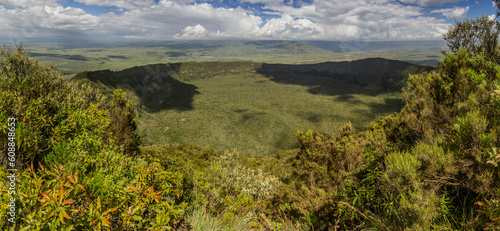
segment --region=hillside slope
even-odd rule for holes
[[[432,70],[432,67],[416,65],[405,62],[380,58],[369,58],[361,60],[338,62],[329,62],[314,64],[293,65],[279,64],[263,64],[259,72],[271,77],[276,81],[286,83],[293,83],[293,78],[287,77],[292,74],[301,74],[316,75],[350,81],[361,86],[369,86],[370,89],[381,90],[399,90],[405,85],[408,78],[408,74],[414,74]]]

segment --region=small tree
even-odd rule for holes
[[[16,139],[14,143],[16,144],[16,163],[23,165],[30,160],[37,160],[51,150],[51,129],[56,125],[60,123],[63,117],[61,114],[63,107],[61,102],[65,100],[69,90],[62,77],[54,66],[48,66],[40,64],[37,59],[31,59],[21,44],[12,51],[8,50],[5,46],[1,48],[0,57],[0,157],[5,164],[7,152],[7,118],[13,118],[16,123]]]
[[[499,55],[498,46],[498,40],[500,32],[499,30],[500,26],[500,22],[489,19],[486,15],[472,20],[466,19],[455,23],[455,25],[450,27],[448,31],[443,37],[447,42],[449,49],[454,53],[463,48],[471,55],[475,55],[481,53],[485,53],[486,57],[492,60],[498,60]]]
[[[96,136],[100,140],[105,138],[103,134],[108,122],[102,118],[105,113],[95,111],[103,97],[98,91],[85,85],[77,85],[66,81],[54,65],[49,66],[41,64],[37,59],[32,59],[20,44],[15,50],[11,51],[3,46],[0,52],[0,160],[3,165],[7,165],[7,136],[14,131],[8,130],[7,124],[8,118],[15,121],[15,139],[10,142],[16,147],[9,146],[11,150],[15,149],[16,167],[22,169],[27,163],[42,161],[52,152],[55,144],[68,141],[80,136]]]
[[[140,141],[139,136],[135,132],[137,128],[133,104],[127,99],[126,95],[127,94],[120,89],[116,89],[113,93],[113,99],[111,107],[109,114],[110,124],[109,129],[112,133],[115,140],[118,144],[123,150],[125,154],[130,155],[134,155],[138,153],[139,149]]]

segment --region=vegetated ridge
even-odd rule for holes
[[[369,86],[373,89],[380,90],[400,90],[405,84],[408,78],[408,74],[414,74],[432,70],[432,67],[416,65],[405,62],[380,58],[368,58],[363,60],[336,62],[329,62],[314,64],[293,65],[277,64],[263,64],[260,70],[261,73],[268,74],[273,74],[277,73],[286,74],[298,74],[317,75],[342,79],[347,80],[362,86]],[[286,76],[281,76],[275,80],[286,82]]]

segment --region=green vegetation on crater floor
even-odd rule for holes
[[[214,62],[159,64],[137,67],[115,72],[107,70],[81,73],[74,78],[79,81],[90,80],[111,91],[116,88],[127,89],[140,105],[141,111],[138,120],[138,131],[145,145],[182,144],[192,144],[213,147],[219,150],[238,148],[242,153],[271,154],[279,150],[296,148],[296,131],[310,129],[331,135],[335,134],[335,130],[347,121],[351,121],[357,130],[366,130],[372,120],[399,111],[402,107],[401,94],[395,89],[400,89],[408,74],[431,70],[426,67],[386,59],[366,59],[360,61],[306,65],[290,65],[266,64],[250,62]]]

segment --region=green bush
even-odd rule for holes
[[[98,120],[87,122],[95,124],[82,125],[76,116],[91,114],[100,106],[96,102],[103,97],[96,96],[95,90],[86,86],[73,85],[66,83],[54,66],[40,65],[37,59],[31,59],[20,44],[14,51],[8,51],[4,46],[1,50],[0,57],[0,118],[2,122],[0,126],[0,139],[7,140],[7,118],[16,118],[16,139],[17,167],[21,168],[32,161],[41,161],[51,150],[55,142],[82,134],[79,132],[92,132],[92,128],[88,126],[101,126]],[[0,150],[2,161],[5,166],[6,158],[7,143],[2,143]],[[76,126],[84,127],[70,127],[69,120]],[[79,113],[75,116],[74,112]]]
[[[183,218],[185,204],[178,199],[184,196],[183,186],[184,176],[180,173],[173,171],[166,171],[164,167],[153,160],[146,161],[131,156],[137,144],[133,142],[134,119],[125,97],[118,92],[112,112],[114,116],[98,102],[106,98],[97,91],[86,86],[65,82],[54,67],[47,67],[30,58],[20,46],[13,52],[2,49],[0,80],[0,119],[6,122],[8,117],[16,117],[16,153],[19,157],[16,163],[16,214],[15,225],[8,221],[10,217],[3,213],[0,217],[0,229],[5,230],[102,230],[117,229],[126,230],[141,229],[168,230],[178,227]],[[9,185],[3,182],[0,186],[0,207],[6,209],[11,201]],[[110,124],[116,126],[116,121],[125,121],[129,126],[126,131],[128,136],[123,133],[110,134]],[[5,179],[9,173],[5,169],[7,143],[3,143],[0,150],[4,163],[0,169],[0,176]],[[2,122],[0,126],[0,139],[6,140],[8,133],[8,126]],[[117,140],[120,136],[131,138],[122,140]]]
[[[110,125],[109,126],[109,130],[113,135],[114,139],[118,145],[122,148],[125,154],[133,156],[139,154],[139,149],[140,141],[139,137],[135,132],[137,128],[137,123],[135,117],[135,112],[133,103],[128,100],[125,92],[120,89],[116,89],[113,93],[113,98],[110,109],[109,114]]]

